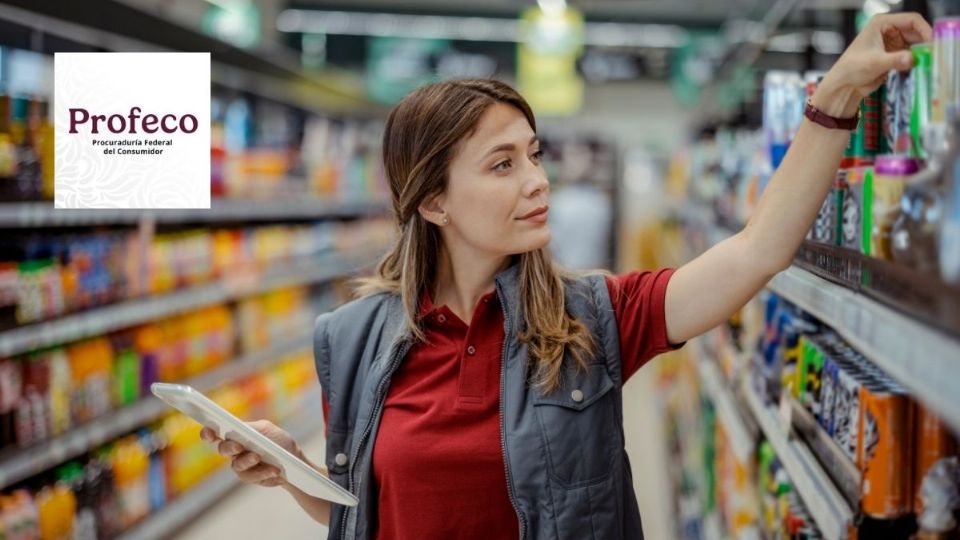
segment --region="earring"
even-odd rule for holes
[[[443,221],[443,225],[448,225],[449,223],[449,217],[446,215],[444,215],[443,218],[442,223]]]

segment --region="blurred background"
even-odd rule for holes
[[[152,381],[183,381],[201,390],[242,418],[269,418],[291,431],[317,463],[325,456],[310,336],[313,318],[350,298],[345,279],[369,271],[395,234],[378,148],[386,113],[407,92],[430,81],[469,77],[495,77],[517,86],[536,111],[551,185],[552,251],[564,265],[624,271],[681,265],[742,228],[795,134],[806,98],[864,23],[881,12],[918,11],[937,27],[935,42],[914,48],[915,69],[891,74],[883,88],[865,100],[836,181],[794,263],[725,325],[652,362],[625,386],[625,432],[647,539],[956,538],[958,495],[957,433],[960,429],[960,193],[957,178],[956,109],[960,94],[960,2],[929,0],[357,0],[330,2],[319,0],[23,0],[0,2],[0,539],[284,538],[326,535],[280,490],[240,486],[224,461],[198,438],[199,426],[148,395]],[[53,210],[53,53],[80,51],[208,51],[212,53],[212,209],[203,211]]]

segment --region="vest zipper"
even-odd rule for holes
[[[376,404],[369,418],[361,435],[361,438],[351,459],[348,471],[348,480],[349,490],[352,494],[355,490],[354,473],[355,465],[367,437],[372,430],[373,423],[380,413],[386,396],[385,388],[391,377],[402,359],[408,351],[410,346],[410,341],[406,339],[403,344],[399,346],[384,376],[379,383],[376,394]],[[342,516],[341,523],[341,539],[346,540],[346,523],[350,508],[348,507]],[[355,509],[359,513],[359,504]]]
[[[507,450],[505,438],[505,422],[503,405],[505,398],[505,380],[507,345],[510,337],[510,320],[505,303],[502,299],[505,298],[501,287],[498,282],[496,286],[504,316],[505,328],[505,332],[501,356],[501,369],[500,392],[499,410],[500,414],[500,432],[502,452],[506,475],[508,494],[511,504],[517,515],[519,526],[519,540],[525,539],[526,522],[524,517],[519,510],[513,490],[512,478],[508,461]]]

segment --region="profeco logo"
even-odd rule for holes
[[[70,134],[80,133],[77,128],[89,122],[92,128],[89,133],[100,134],[101,125],[105,126],[106,130],[113,134],[137,134],[138,123],[143,133],[153,134],[159,131],[168,134],[180,132],[191,134],[199,128],[199,122],[196,116],[192,114],[186,114],[179,117],[173,114],[156,115],[151,113],[141,116],[141,107],[133,106],[126,116],[119,114],[91,114],[86,108],[69,108]]]

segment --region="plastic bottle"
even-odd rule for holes
[[[138,328],[134,332],[134,348],[139,356],[140,364],[140,395],[149,395],[151,383],[158,382],[160,358],[163,353],[163,335],[160,326],[154,321]]]
[[[140,381],[141,370],[140,357],[134,349],[134,332],[117,332],[111,336],[112,347],[117,353],[113,361],[113,394],[115,406],[121,407],[134,403],[139,399],[141,386]]]
[[[946,282],[953,285],[960,283],[960,136],[960,116],[956,107],[950,107],[948,111],[949,121],[949,149],[944,159],[943,175],[941,184],[943,191],[943,213],[939,238],[939,264],[941,277]]]
[[[88,473],[89,469],[85,469],[76,463],[68,464],[65,476],[70,477],[77,501],[77,509],[74,521],[74,540],[98,540],[96,515],[97,507],[96,495],[92,481],[92,476]]]
[[[191,377],[203,372],[207,369],[207,317],[204,311],[199,311],[185,315],[183,320],[185,335],[187,353],[186,360],[186,376]]]
[[[41,188],[41,173],[39,159],[27,130],[27,118],[29,107],[29,100],[25,98],[13,98],[12,103],[12,117],[10,127],[12,140],[16,146],[17,158],[17,170],[15,176],[15,181],[17,188],[16,199],[21,200],[35,200],[40,198]]]
[[[46,199],[54,199],[54,127],[50,119],[50,104],[46,101],[36,101],[38,123],[34,132],[36,149],[39,155],[41,174],[41,196]]]
[[[130,527],[148,514],[150,509],[148,472],[149,464],[147,455],[136,436],[129,436],[120,441],[114,448],[111,457],[115,479],[115,483],[121,516],[121,522],[124,528]]]
[[[141,435],[141,444],[149,456],[148,483],[149,499],[151,512],[155,512],[166,504],[167,494],[165,466],[166,443],[161,430],[155,429],[151,430],[142,430]]]
[[[63,348],[56,348],[49,353],[50,363],[50,375],[49,400],[52,434],[57,435],[63,433],[71,428],[72,424],[71,411],[71,378],[70,363],[67,355]]]
[[[10,96],[0,94],[0,201],[12,201],[17,199],[17,187],[15,178],[17,163],[17,156],[16,147],[10,134]]]
[[[112,410],[112,396],[111,389],[114,354],[108,338],[100,337],[92,340],[91,372],[87,379],[88,397],[91,397],[92,413],[95,418]]]
[[[22,396],[22,383],[19,365],[15,360],[0,360],[0,448],[16,444],[16,411]]]

